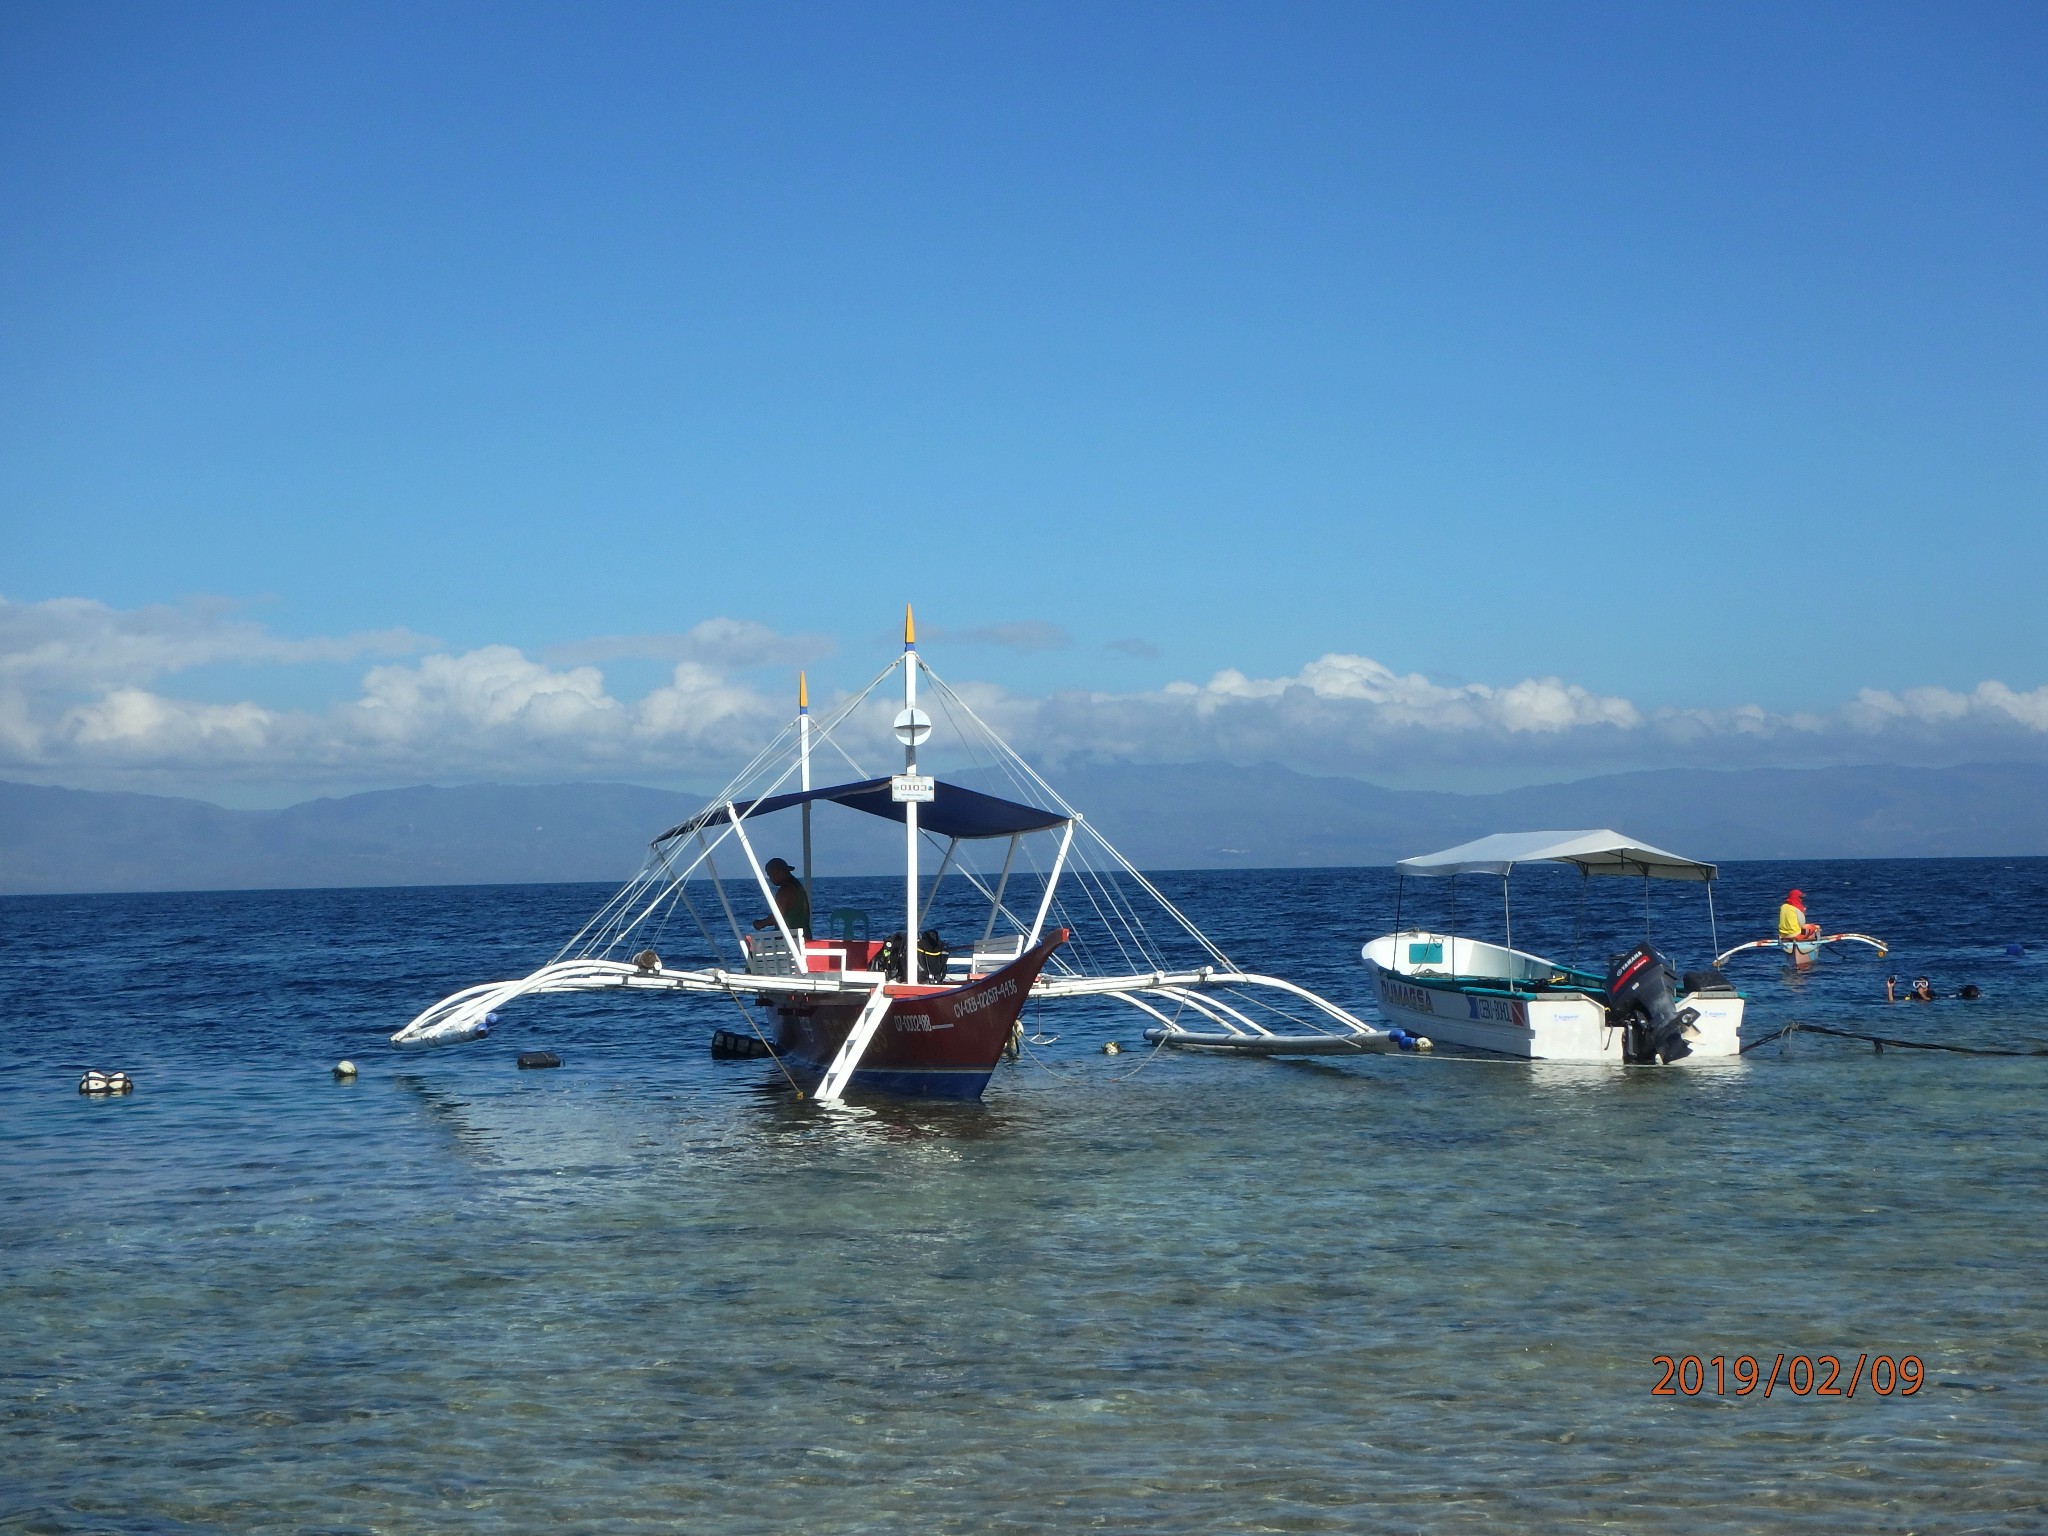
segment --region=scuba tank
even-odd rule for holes
[[[926,930],[920,934],[917,952],[917,981],[922,984],[940,984],[946,980],[947,961],[951,951],[936,930]],[[891,979],[900,982],[905,980],[904,933],[898,931],[885,940],[874,966]]]
[[[929,984],[943,983],[946,979],[947,961],[951,952],[936,930],[926,930],[920,934],[918,949],[918,968],[920,981]]]

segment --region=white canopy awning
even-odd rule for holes
[[[1396,868],[1406,876],[1444,876],[1465,873],[1487,873],[1505,877],[1517,863],[1546,862],[1570,863],[1588,875],[1619,875],[1704,882],[1717,878],[1717,866],[1683,857],[1628,838],[1610,829],[1575,831],[1543,831],[1493,834],[1443,851],[1400,861]]]

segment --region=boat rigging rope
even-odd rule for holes
[[[1074,809],[1027,761],[997,735],[962,698],[920,658],[920,670],[930,679],[936,693],[942,693],[975,725],[986,742],[996,751],[1007,772],[1021,771],[1037,793],[1078,822],[1087,835],[1122,868],[1143,892],[1149,895],[1223,968],[1234,971],[1241,969],[1172,902],[1093,825],[1085,822]]]
[[[723,989],[732,1000],[753,1032],[763,1045],[769,1056],[782,1072],[799,1101],[804,1100],[806,1095],[789,1071],[779,1055],[763,1033],[752,1014],[740,1000],[735,990],[728,983]]]
[[[1112,1076],[1111,1082],[1122,1082],[1134,1077],[1154,1062],[1169,1043],[1169,1036],[1163,1032],[1154,1045],[1154,1050],[1146,1057],[1127,1072]],[[1177,1028],[1181,1018],[1188,1005],[1187,1000],[1183,997],[1168,1028]]]
[[[1163,1033],[1155,1043],[1153,1051],[1128,1071],[1111,1077],[1111,1082],[1124,1082],[1136,1076],[1155,1061],[1168,1044],[1168,1037]]]
[[[1939,1042],[1905,1040],[1795,1021],[1766,1036],[1742,1045],[1741,1052],[1745,1054],[1759,1047],[1788,1037],[1796,1032],[1806,1032],[1838,1038],[1866,1041],[1872,1044],[1879,1055],[1887,1046],[1899,1049],[1936,1051],[1977,1056],[2020,1057],[2048,1057],[2048,1046],[2019,1049],[1970,1046]]]
[[[713,935],[688,895],[686,881],[678,881],[676,888],[681,899],[707,944],[715,965],[722,969],[726,968],[723,953]]]
[[[1065,1069],[1055,1067],[1030,1049],[1030,1040],[1026,1037],[1018,1042],[1019,1053],[1048,1074],[1056,1078],[1062,1078],[1068,1075]]]

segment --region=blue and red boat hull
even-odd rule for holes
[[[853,1090],[892,1096],[967,1101],[979,1099],[1003,1054],[1035,980],[1052,952],[1069,937],[1063,928],[998,971],[954,987],[889,985],[890,1007],[848,1085]],[[808,1086],[823,1076],[853,1027],[864,999],[856,994],[800,994],[778,1002],[779,1028],[776,1050],[793,1075]]]

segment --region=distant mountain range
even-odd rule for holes
[[[1141,867],[1264,867],[1383,864],[1501,830],[1608,828],[1705,860],[2048,854],[2048,765],[1998,764],[1931,769],[1877,766],[1797,770],[1666,770],[1634,772],[1478,795],[1385,789],[1350,779],[1305,777],[1283,769],[1202,764],[1143,768],[1114,767],[1067,775],[1061,789]]]
[[[0,893],[542,882],[624,878],[636,868],[649,838],[702,804],[701,797],[618,784],[422,787],[313,800],[279,810],[232,810],[192,799],[47,788],[0,782]]]
[[[1061,791],[1141,868],[1262,867],[1381,864],[1495,831],[1607,827],[1694,856],[1710,859],[2048,855],[2048,764],[1639,772],[1481,795],[1385,789],[1358,781],[1211,763],[1162,766],[1095,765],[1061,774]],[[191,799],[47,788],[0,781],[0,894],[619,880],[636,868],[649,838],[704,803],[696,796],[620,784],[420,787],[305,802],[279,811],[231,810]],[[895,844],[886,826],[837,813],[818,816],[820,866],[855,874],[887,870]],[[775,849],[795,858],[794,830],[775,828]]]

